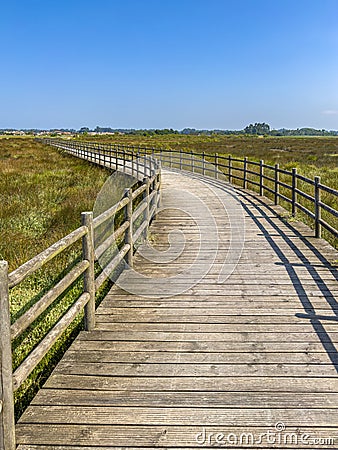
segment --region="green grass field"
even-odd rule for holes
[[[48,146],[40,144],[29,138],[1,138],[0,143],[0,194],[1,198],[0,221],[1,238],[0,243],[0,258],[7,260],[11,271],[75,229],[80,226],[80,215],[82,211],[92,210],[97,195],[111,172],[73,157],[63,154]],[[58,257],[14,288],[10,292],[12,322],[21,315],[62,277],[62,273],[72,266],[79,257],[81,250],[81,242]],[[82,280],[76,283],[60,298],[13,343],[13,364],[15,369],[69,307],[81,292]],[[66,332],[23,385],[16,393],[16,407],[18,416],[49,374],[61,355],[81,326],[81,317]]]
[[[109,171],[96,167],[80,160],[61,153],[50,147],[36,142],[32,139],[14,138],[7,139],[1,138],[0,143],[0,199],[1,203],[0,216],[1,239],[0,244],[0,258],[8,260],[11,271],[80,225],[80,215],[82,211],[92,210],[97,194],[109,175]]]

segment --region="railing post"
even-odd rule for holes
[[[126,152],[124,147],[123,149],[123,171],[125,174],[126,170]]]
[[[116,148],[115,148],[111,145],[109,149],[109,166],[111,170],[113,163],[112,164],[113,155],[113,150],[115,154],[115,170],[118,170],[118,164],[117,153]]]
[[[321,199],[320,182],[320,178],[321,177],[317,176],[314,179],[314,184],[315,182],[314,189],[315,210],[315,237],[317,238],[321,238],[321,225],[320,220],[321,222],[321,207],[320,205]]]
[[[179,155],[180,153],[179,160],[179,169],[182,170],[182,151],[180,148]]]
[[[215,175],[215,179],[218,179],[218,153],[215,153],[214,167]]]
[[[292,168],[292,216],[295,217],[296,213],[297,194],[296,192],[297,186],[297,168]]]
[[[93,212],[83,212],[81,215],[81,221],[82,225],[87,227],[88,231],[82,239],[83,259],[89,261],[89,266],[84,274],[84,291],[90,294],[90,298],[84,309],[85,327],[85,331],[92,331],[95,327],[95,280],[94,263],[95,259],[94,252],[94,241],[93,216]]]
[[[228,157],[228,175],[229,183],[232,183],[232,159],[230,154]]]
[[[156,215],[158,210],[161,205],[161,162],[158,167],[158,171],[156,179],[156,187],[157,191],[156,200]]]
[[[0,448],[3,450],[14,450],[16,446],[15,439],[14,403],[13,395],[12,368],[12,351],[11,344],[10,321],[9,298],[8,275],[8,263],[5,261],[0,261]]]
[[[133,204],[132,197],[132,190],[132,188],[125,189],[125,195],[129,200],[126,206],[125,207],[125,220],[129,222],[129,225],[125,233],[125,244],[129,244],[130,248],[125,257],[127,263],[131,268],[133,265],[133,232],[132,213],[133,207],[132,202]]]
[[[193,151],[190,152],[191,156],[191,170],[194,174],[195,169],[194,166],[194,160]]]
[[[169,167],[172,168],[172,158],[173,160],[172,155],[172,150],[169,150]]]
[[[249,158],[245,157],[244,159],[243,166],[243,188],[246,189],[247,189],[247,159]]]
[[[135,155],[133,150],[132,149],[131,158],[132,156],[131,164],[132,176],[134,176],[134,172],[135,168],[134,165],[135,167],[134,160],[134,155]]]
[[[279,204],[279,164],[275,164],[275,174],[274,180],[275,178],[274,193],[274,204],[277,205]]]
[[[142,174],[145,176],[147,175],[147,158],[145,153],[142,158],[143,162],[142,162],[141,166],[143,166]]]
[[[136,158],[137,156],[136,165],[137,179],[139,179],[139,163],[140,153],[138,152],[137,151]]]
[[[144,220],[146,221],[147,225],[147,226],[145,229],[145,237],[146,239],[149,225],[149,223],[150,205],[149,204],[150,184],[150,181],[148,177],[146,177],[143,179],[143,183],[146,184],[146,189],[143,194],[143,199],[146,203],[146,208],[144,212]]]
[[[119,158],[119,149],[117,145],[118,144],[112,144],[111,146],[112,152],[114,152],[116,160]]]
[[[264,173],[264,160],[260,160],[260,164],[259,169],[260,167],[259,174],[259,195],[262,196],[264,195],[264,177],[263,179]]]
[[[205,176],[205,153],[203,150],[202,155],[202,175]]]

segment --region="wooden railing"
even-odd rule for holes
[[[320,177],[316,176],[313,180],[300,174],[295,167],[291,171],[280,168],[279,164],[271,165],[265,164],[263,160],[258,162],[243,158],[235,158],[230,155],[223,155],[179,151],[168,149],[159,149],[141,146],[125,146],[117,144],[105,144],[85,141],[45,139],[44,142],[66,150],[84,158],[90,151],[92,160],[100,165],[106,160],[111,162],[109,167],[117,169],[128,162],[133,174],[137,174],[138,167],[142,164],[142,158],[149,156],[155,157],[165,166],[171,168],[190,171],[215,178],[225,178],[230,183],[257,191],[260,195],[270,197],[276,205],[281,202],[288,208],[294,218],[299,211],[301,220],[308,219],[310,225],[312,224],[317,238],[322,237],[322,229],[325,229],[325,237],[336,246],[338,237],[338,191],[321,183]]]
[[[215,154],[207,157],[204,153],[195,153],[173,152],[162,149],[157,156],[161,163],[165,167],[191,171],[215,178],[224,177],[231,183],[240,186],[244,189],[250,188],[257,191],[262,196],[269,196],[277,206],[281,200],[290,205],[291,213],[294,218],[299,211],[312,220],[316,238],[322,237],[322,227],[332,236],[332,241],[338,238],[338,212],[337,208],[338,202],[338,191],[320,182],[320,177],[316,176],[313,180],[298,173],[296,167],[290,171],[280,168],[279,164],[271,165],[265,164],[263,160],[259,162],[252,161],[247,158],[237,158]],[[322,214],[325,213],[325,221]]]
[[[130,266],[132,266],[135,243],[146,236],[147,229],[158,208],[160,199],[160,164],[148,155],[140,162],[128,165],[128,161],[134,161],[132,153],[124,151],[124,160],[102,152],[98,154],[88,150],[87,152],[77,149],[67,150],[83,158],[113,167],[130,174],[134,173],[139,179],[142,175],[142,181],[136,185],[136,189],[128,188],[122,200],[93,219],[93,212],[84,212],[81,216],[81,226],[12,272],[8,274],[8,263],[0,260],[0,434],[0,450],[15,450],[14,403],[14,393],[23,383],[76,317],[84,310],[84,329],[90,331],[95,327],[95,294],[123,260]],[[15,287],[73,245],[82,240],[82,258],[55,286],[48,291],[11,325],[10,316],[10,290]],[[37,319],[72,285],[83,276],[83,292],[66,312],[13,373],[12,364],[12,341],[19,337]],[[125,211],[117,229],[112,232],[104,234],[104,238],[98,247],[94,250],[94,232],[121,212]],[[120,242],[113,257],[105,266],[100,274],[95,278],[94,264],[116,241]],[[106,229],[111,230],[110,224]]]
[[[85,159],[99,165],[115,170],[121,171],[129,174],[139,179],[143,179],[144,176],[150,176],[158,166],[158,162],[154,157],[155,150],[152,154],[144,151],[146,149],[128,146],[110,145],[105,145],[94,143],[89,143],[78,141],[73,141],[50,139],[38,139],[36,140],[57,148],[80,158]]]

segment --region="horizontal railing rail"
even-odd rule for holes
[[[132,175],[138,180],[134,188],[126,189],[124,198],[95,218],[92,212],[84,212],[81,216],[81,226],[46,249],[9,274],[7,261],[0,261],[0,444],[2,450],[15,450],[14,394],[25,381],[69,326],[80,313],[84,312],[84,329],[90,332],[95,326],[95,307],[96,293],[105,282],[124,260],[131,268],[135,247],[146,238],[149,225],[159,207],[160,198],[161,171],[159,162],[150,155],[144,155],[139,161],[129,149],[118,149],[111,151],[96,145],[92,148],[84,148],[75,143],[46,140],[47,143],[83,159]],[[10,291],[39,270],[78,243],[82,243],[81,261],[74,261],[73,265],[61,279],[11,324],[10,313]],[[57,301],[66,291],[80,279],[84,280],[82,291],[67,310],[13,372],[12,363],[12,342],[19,337]],[[95,248],[94,233],[102,228],[106,230],[103,241]],[[112,245],[115,252],[102,267],[101,262],[102,256],[108,253]],[[99,261],[103,270],[95,277],[95,261]],[[115,222],[120,219],[116,229],[110,225]]]

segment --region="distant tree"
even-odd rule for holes
[[[246,127],[245,126],[244,132],[245,134],[249,134],[256,135],[254,134],[260,135],[269,134],[270,132],[270,127],[268,124],[264,123],[257,123],[253,124],[255,125],[251,124]]]
[[[81,129],[80,127],[79,133],[87,133],[91,130],[87,127],[82,127]]]

